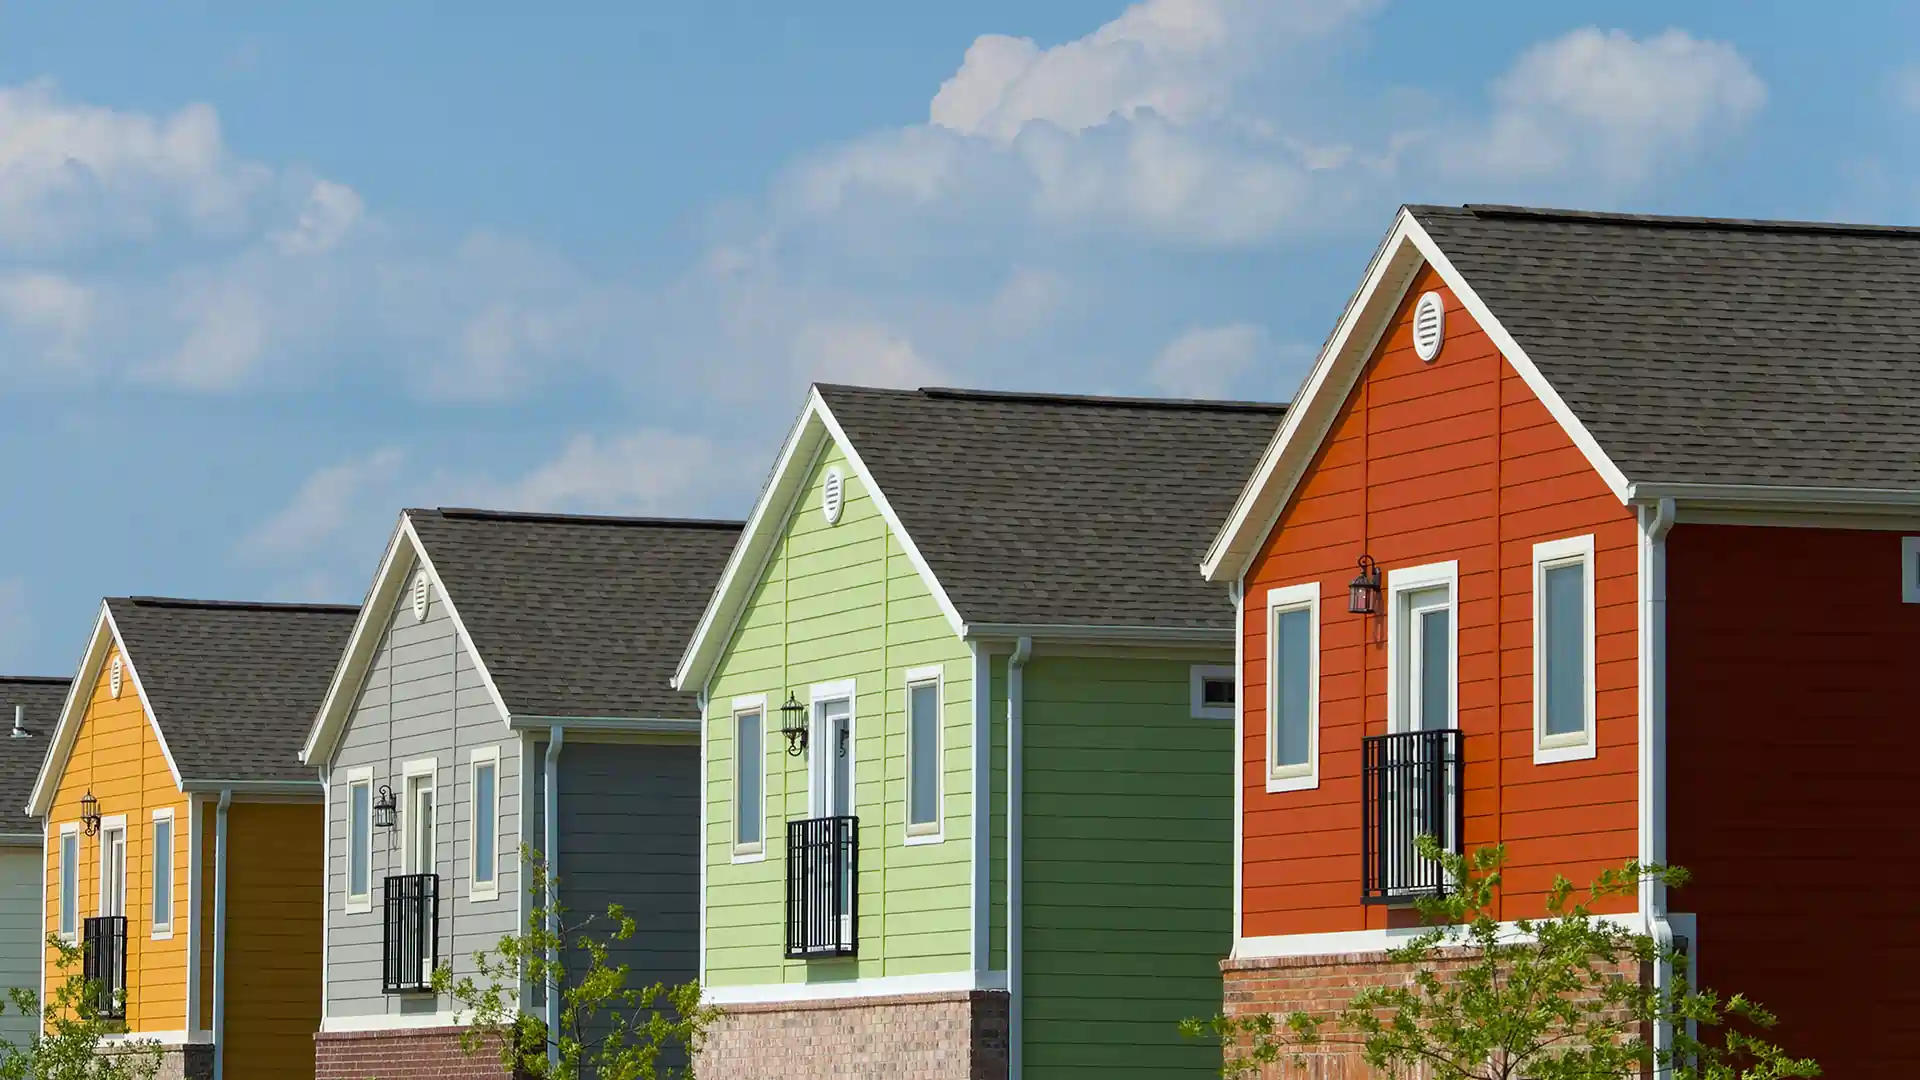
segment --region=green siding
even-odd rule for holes
[[[1023,856],[1024,1066],[1029,1080],[1067,1080],[1080,1077],[1214,1077],[1221,1066],[1217,1049],[1179,1036],[1179,1019],[1217,1014],[1223,993],[1218,963],[1231,947],[1232,722],[1190,718],[1190,664],[1220,662],[1220,658],[1036,657],[1028,663],[1024,676]],[[994,691],[1004,700],[1004,658],[996,658]]]
[[[709,685],[707,752],[707,984],[715,987],[809,982],[964,971],[971,967],[972,659],[837,446],[820,458]],[[790,690],[806,702],[810,684],[855,679],[855,799],[860,825],[859,957],[851,960],[786,961],[783,956],[784,821],[808,816],[807,759],[788,756],[778,732],[779,706]],[[906,670],[934,664],[944,670],[944,842],[906,846]],[[732,862],[733,698],[756,694],[768,698],[766,855],[763,862]],[[819,511],[825,470],[837,464],[846,480],[840,523],[829,526]]]

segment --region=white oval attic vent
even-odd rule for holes
[[[1412,334],[1416,355],[1424,362],[1432,362],[1439,352],[1444,336],[1444,306],[1438,292],[1428,291],[1419,298],[1414,312]]]
[[[430,596],[430,582],[423,569],[416,572],[411,589],[411,609],[416,622],[424,621],[428,611]]]
[[[116,699],[121,696],[123,683],[123,666],[121,657],[115,656],[111,662],[109,679],[111,696]]]
[[[826,473],[823,484],[822,511],[826,521],[830,524],[836,524],[840,520],[844,498],[844,478],[839,468],[829,468]]]

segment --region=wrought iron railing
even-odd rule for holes
[[[127,919],[124,915],[86,918],[83,924],[83,977],[92,996],[91,1002],[100,1019],[124,1020],[126,1015],[127,965]]]
[[[1420,855],[1415,845],[1419,836],[1432,836],[1443,850],[1462,852],[1464,767],[1462,735],[1456,728],[1374,736],[1363,739],[1363,900],[1368,903],[1405,903],[1421,896],[1443,896],[1452,883],[1440,863]]]
[[[788,821],[787,826],[786,957],[795,959],[856,956],[857,950],[858,898],[858,818],[851,815]]]
[[[438,962],[438,874],[412,874],[386,877],[383,886],[383,992],[391,994],[427,991],[431,989],[432,974]]]

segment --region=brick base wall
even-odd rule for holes
[[[697,1058],[698,1075],[723,1080],[807,1080],[820,1078],[885,1077],[895,1080],[1005,1080],[1008,1072],[1008,996],[1002,991],[972,991],[940,994],[727,1006]]]
[[[513,1080],[500,1064],[496,1051],[484,1049],[468,1055],[458,1043],[462,1029],[457,1027],[436,1027],[401,1030],[319,1033],[315,1037],[315,1080]]]
[[[199,1043],[164,1047],[158,1050],[158,1070],[153,1080],[208,1080],[212,1077],[213,1049],[212,1044]],[[116,1056],[116,1052],[111,1049],[101,1051],[104,1056]],[[131,1052],[144,1057],[148,1052],[145,1048]]]

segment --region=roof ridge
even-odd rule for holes
[[[1495,204],[1468,203],[1457,207],[1438,205],[1413,205],[1408,208],[1414,211],[1464,212],[1481,218],[1502,218],[1583,223],[1633,225],[1680,230],[1771,232],[1824,235],[1903,236],[1920,237],[1920,226],[1911,226],[1796,220],[1646,214]]]
[[[575,514],[552,512],[499,510],[461,507],[411,508],[406,513],[432,513],[454,520],[488,520],[585,524],[619,526],[644,526],[739,530],[746,524],[741,520]]]
[[[947,400],[976,400],[1076,406],[1157,409],[1173,411],[1253,412],[1284,412],[1289,403],[1220,399],[1167,398],[975,389],[948,387],[922,387],[916,390],[891,390],[887,388],[824,383],[819,385],[821,389],[887,393]]]
[[[29,675],[8,675],[0,674],[0,683],[24,683],[69,684],[73,681],[71,676]]]
[[[309,602],[286,602],[218,600],[142,595],[118,597],[137,606],[190,609],[294,611],[352,613],[359,611],[359,605]]]

